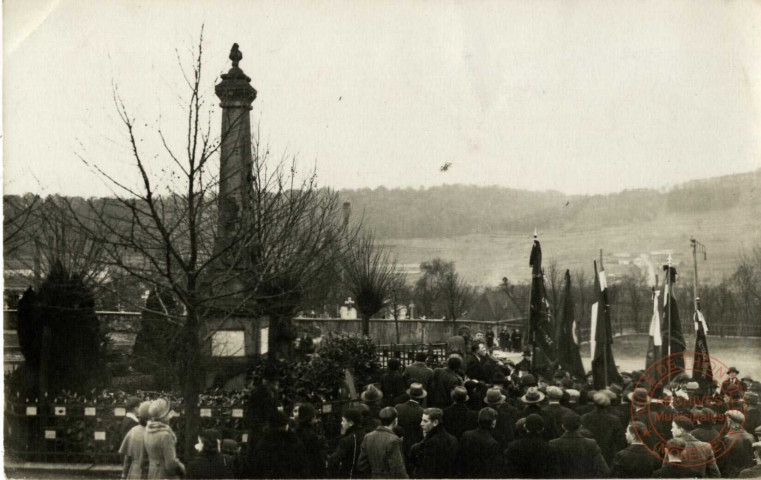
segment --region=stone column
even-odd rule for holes
[[[219,209],[217,251],[228,247],[232,239],[239,235],[240,230],[246,228],[245,222],[247,215],[248,203],[247,198],[252,190],[252,165],[250,111],[257,94],[256,90],[249,84],[251,80],[238,66],[242,56],[237,43],[232,46],[229,58],[232,62],[232,67],[227,74],[221,74],[222,81],[215,86],[215,92],[221,101],[222,113],[219,188]]]

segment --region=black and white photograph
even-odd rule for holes
[[[292,0],[3,0],[1,66],[3,366],[2,471],[9,479],[761,478],[761,3],[757,0]]]

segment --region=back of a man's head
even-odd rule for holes
[[[456,356],[451,356],[447,361],[447,367],[451,370],[458,370],[462,367],[462,362],[460,358]]]
[[[570,432],[574,432],[578,430],[582,423],[581,417],[576,413],[568,413],[562,417],[562,425],[565,430]]]
[[[490,407],[485,407],[480,410],[478,416],[478,421],[479,427],[486,429],[491,429],[498,417],[497,411]]]
[[[395,408],[391,407],[385,407],[380,411],[379,416],[380,421],[382,426],[388,426],[392,425],[397,418],[398,414]]]
[[[426,352],[417,352],[415,355],[415,361],[418,362],[426,362],[428,356]]]

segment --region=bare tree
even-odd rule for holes
[[[3,252],[6,257],[11,255],[24,246],[29,240],[34,238],[34,230],[31,226],[33,215],[40,202],[40,196],[28,194],[20,197],[16,196],[4,196],[3,203]]]
[[[456,323],[457,319],[462,317],[473,304],[476,298],[475,289],[462,279],[458,273],[453,270],[445,274],[441,287],[441,296],[447,317],[452,321],[454,334],[456,334]]]
[[[444,311],[441,307],[442,286],[447,274],[454,271],[454,263],[446,261],[440,258],[435,258],[421,263],[420,267],[422,275],[415,284],[415,294],[421,313],[429,317],[434,317],[438,315],[445,315]]]
[[[364,234],[355,239],[349,246],[343,260],[344,276],[343,280],[346,287],[356,299],[357,308],[361,315],[363,335],[369,336],[369,319],[384,306],[397,279],[396,273],[396,260],[391,258],[390,252],[385,246],[377,244],[373,234]]]
[[[396,273],[391,285],[389,298],[390,310],[394,320],[396,333],[396,343],[401,343],[401,338],[399,325],[399,321],[401,314],[401,303],[410,300],[410,290],[406,283],[406,275],[403,273]]]

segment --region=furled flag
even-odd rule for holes
[[[659,301],[660,293],[654,286],[652,291],[653,313],[650,325],[648,345],[646,356],[645,366],[646,370],[655,364],[653,363],[662,358],[662,346],[661,321],[659,309],[660,308]]]
[[[585,378],[585,373],[582,361],[578,341],[574,311],[574,306],[571,288],[571,277],[570,272],[566,269],[565,276],[565,284],[562,305],[562,318],[559,319],[557,333],[558,359],[560,366],[573,375],[579,378]]]
[[[683,336],[677,303],[673,293],[677,275],[676,267],[671,266],[671,257],[669,254],[669,261],[668,265],[664,265],[663,269],[667,272],[664,287],[664,311],[662,319],[662,336],[664,340],[663,355],[670,357],[667,363],[669,368],[668,377],[669,379],[684,372],[685,366],[683,353],[686,347],[685,341]]]
[[[624,384],[616,368],[612,350],[612,334],[610,314],[610,306],[608,302],[606,277],[604,270],[597,271],[597,265],[595,260],[594,264],[595,276],[595,290],[598,295],[598,300],[592,306],[591,329],[590,343],[592,360],[592,370],[595,390],[603,389],[613,383]]]
[[[696,332],[696,339],[693,366],[693,380],[697,381],[700,386],[701,393],[707,394],[715,389],[711,361],[707,345],[707,340],[706,336],[708,329],[706,321],[700,309],[700,299],[696,298],[697,309],[694,314],[694,324]]]
[[[533,358],[533,368],[535,373],[551,374],[556,359],[556,346],[551,334],[552,330],[552,314],[549,303],[547,300],[542,265],[542,254],[540,244],[535,233],[529,263],[532,268],[532,278],[530,299],[529,322],[530,341],[535,348],[535,354]]]

